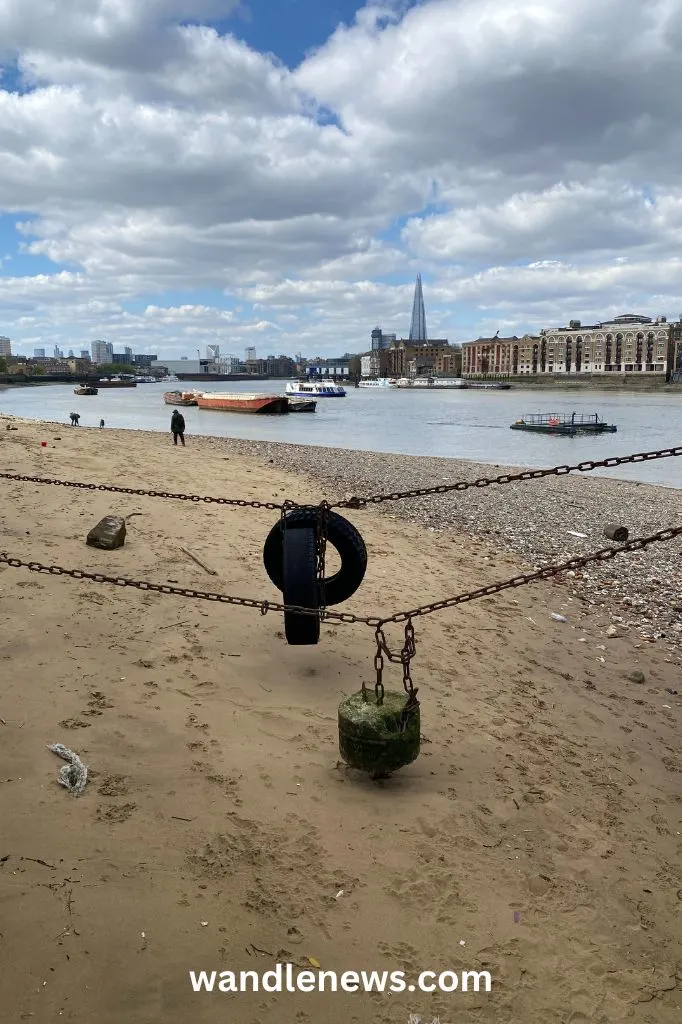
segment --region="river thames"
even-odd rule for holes
[[[349,389],[346,398],[318,399],[316,413],[272,417],[184,408],[188,443],[192,433],[379,452],[459,458],[483,463],[537,468],[682,445],[682,393],[641,394],[519,390],[501,391],[466,390],[419,392],[396,389]],[[197,381],[184,384],[140,384],[134,389],[102,389],[97,396],[76,397],[72,385],[18,386],[0,388],[0,413],[69,424],[69,412],[80,412],[80,425],[96,427],[103,418],[107,427],[169,432],[172,408],[164,404],[162,393],[170,388],[199,388]],[[617,433],[598,436],[556,437],[509,430],[511,423],[526,413],[599,413],[599,417],[618,426]],[[682,458],[667,458],[647,464],[595,471],[602,475],[682,488]],[[212,391],[284,393],[284,381],[220,382],[210,386]]]

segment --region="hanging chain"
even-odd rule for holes
[[[502,474],[493,478],[484,478],[398,492],[393,492],[366,497],[352,497],[329,505],[330,509],[340,508],[361,509],[369,504],[463,491],[470,489],[564,475],[574,472],[584,473],[600,468],[614,468],[622,465],[642,463],[664,458],[682,456],[682,445],[659,450],[600,460],[588,460],[572,466],[562,465],[547,469],[525,470],[515,474]],[[148,497],[209,503],[246,508],[283,510],[300,507],[297,502],[289,501],[279,503],[184,494],[91,483],[69,481],[18,474],[0,472],[0,478],[18,482],[27,482]]]
[[[70,481],[4,472],[0,472],[0,479],[4,479],[17,482],[26,482],[66,487],[93,491],[110,492],[129,495],[187,501],[195,503],[213,503],[221,505],[245,508],[276,510],[285,510],[298,507],[297,502],[289,501],[279,503],[196,495],[101,484]]]
[[[474,481],[465,481],[397,492],[393,492],[367,497],[353,497],[331,504],[332,509],[340,508],[361,509],[370,504],[378,504],[388,501],[465,491],[469,489],[544,478],[551,476],[560,476],[575,472],[587,472],[600,468],[612,468],[628,464],[647,462],[662,458],[682,456],[682,446],[599,460],[588,460],[572,466],[562,465],[547,469],[525,470],[515,474],[502,474],[493,478],[480,478]]]
[[[418,689],[414,687],[411,675],[411,661],[416,652],[416,645],[414,628],[411,619],[408,619],[405,626],[405,643],[401,653],[401,658],[403,666],[403,685],[408,698],[400,716],[399,731],[404,732],[407,728],[411,716],[416,713],[419,705],[417,698]]]
[[[383,704],[385,692],[383,681],[383,672],[384,668],[383,651],[385,650],[390,658],[391,656],[388,650],[383,632],[380,626],[377,626],[375,634],[377,648],[374,659],[374,665],[376,673],[375,692],[376,699],[379,706]],[[363,697],[365,694],[363,682]]]
[[[316,526],[316,572],[318,592],[318,600],[320,612],[320,621],[324,620],[326,614],[325,607],[325,565],[330,509],[328,502],[322,501],[318,510]]]
[[[0,552],[0,564],[46,573],[160,593],[196,598],[221,603],[256,608],[264,616],[269,610],[292,611],[302,614],[313,614],[347,623],[363,623],[374,627],[377,646],[374,662],[376,672],[375,693],[378,706],[384,703],[385,690],[383,682],[384,654],[392,662],[400,662],[403,667],[403,685],[407,698],[399,720],[399,731],[404,732],[419,706],[411,674],[411,663],[417,651],[412,617],[425,615],[517,587],[553,577],[596,561],[605,561],[625,553],[642,550],[651,543],[673,539],[682,535],[682,527],[666,529],[644,538],[638,538],[619,547],[602,549],[590,555],[572,559],[567,562],[426,605],[382,619],[327,611],[324,602],[325,561],[330,511],[334,508],[360,509],[368,504],[466,490],[471,488],[565,475],[575,471],[582,472],[682,455],[682,446],[620,457],[586,461],[573,466],[565,465],[543,470],[531,470],[489,478],[362,498],[354,497],[331,505],[325,500],[319,504],[316,525],[316,576],[319,594],[319,608],[314,610],[272,602],[147,582],[24,561]],[[279,503],[211,497],[60,480],[0,472],[0,479],[135,495],[273,510],[279,509],[282,532],[286,529],[287,512],[302,506],[290,500]],[[405,642],[399,654],[393,654],[388,647],[382,626],[387,623],[405,621]],[[367,689],[363,680],[362,697],[367,700]]]
[[[325,618],[349,624],[360,623],[375,628],[379,653],[383,652],[392,661],[402,661],[402,657],[389,654],[381,627],[389,623],[408,622],[413,618],[426,615],[482,598],[493,596],[504,591],[557,576],[569,570],[580,568],[597,561],[607,561],[627,553],[642,550],[653,543],[666,541],[682,537],[682,526],[662,530],[648,537],[634,539],[616,548],[605,548],[589,555],[574,558],[558,565],[544,567],[536,572],[522,575],[419,607],[409,611],[399,612],[383,618],[325,610]],[[3,551],[0,555],[0,564],[36,572],[106,583],[125,588],[134,588],[147,591],[202,599],[220,603],[257,608],[264,614],[269,610],[292,611],[298,614],[319,615],[319,610],[248,598],[236,597],[220,593],[200,591],[194,589],[108,576],[104,574],[41,564],[12,557]]]
[[[403,667],[403,687],[407,696],[407,701],[401,713],[399,723],[399,732],[405,732],[410,716],[415,713],[418,706],[417,696],[418,690],[414,686],[411,674],[411,662],[416,652],[415,632],[411,619],[406,622],[404,633],[405,639],[401,652],[391,652],[381,625],[377,626],[375,633],[377,648],[374,660],[376,675],[375,693],[378,705],[383,704],[385,692],[383,683],[384,655],[393,663],[400,663]],[[363,682],[363,696],[366,700],[366,689]]]

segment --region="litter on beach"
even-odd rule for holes
[[[78,755],[62,744],[58,743],[49,746],[50,750],[69,763],[60,768],[58,783],[68,789],[74,796],[80,796],[86,787],[88,772],[87,766],[83,763]]]

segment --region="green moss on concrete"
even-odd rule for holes
[[[371,689],[368,693],[368,700],[364,700],[362,690],[341,701],[338,712],[339,746],[341,756],[345,762],[354,768],[366,771],[377,777],[388,774],[414,761],[419,754],[420,746],[420,715],[418,706],[410,717],[405,732],[399,732],[399,720],[407,699],[405,692],[385,691],[383,705],[378,705]]]

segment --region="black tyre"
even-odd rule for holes
[[[367,551],[362,537],[353,524],[335,512],[329,512],[327,541],[335,548],[342,562],[339,571],[324,581],[324,606],[331,606],[349,599],[357,590],[363,581],[367,565]],[[277,589],[283,591],[283,566],[282,525],[279,521],[271,530],[264,545],[263,558],[266,571],[270,579]],[[286,515],[287,530],[307,526],[316,529],[318,510],[313,507],[293,510]]]
[[[320,606],[317,576],[316,533],[314,528],[305,526],[298,526],[285,529],[283,540],[283,598],[284,604],[316,609]],[[318,616],[307,615],[284,611],[285,635],[289,645],[313,645],[319,643],[320,629],[320,621]]]

